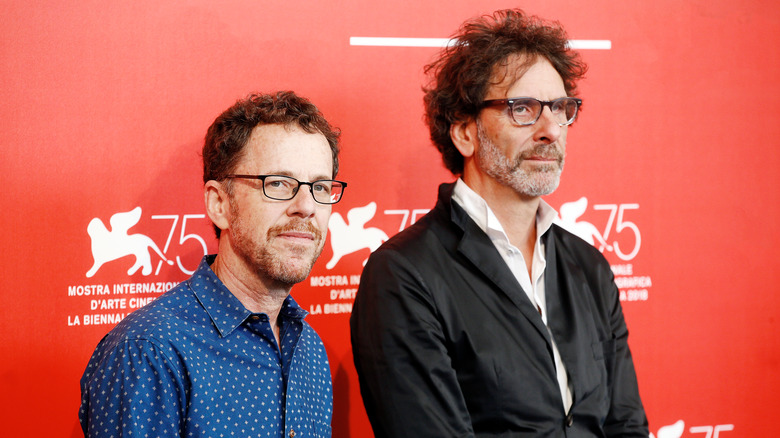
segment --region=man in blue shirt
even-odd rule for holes
[[[313,104],[289,91],[271,95],[254,94],[238,102],[219,116],[208,130],[203,150],[205,206],[219,240],[217,255],[205,256],[194,275],[145,307],[129,315],[99,343],[81,379],[82,402],[79,417],[85,436],[288,437],[331,437],[332,399],[331,375],[323,342],[304,320],[306,313],[289,294],[293,285],[304,280],[323,247],[332,205],[340,200],[347,183],[334,180],[338,171],[338,133]]]

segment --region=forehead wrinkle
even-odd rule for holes
[[[307,183],[306,178],[310,175],[316,175],[312,180],[327,179],[333,178],[332,172],[333,164],[330,146],[323,134],[316,132],[308,132],[296,124],[276,124],[260,125],[256,127],[248,146],[246,157],[242,160],[240,168],[252,169],[255,174],[288,176]],[[320,152],[324,153],[322,157],[324,161],[320,162]]]
[[[535,63],[539,60],[540,56],[530,56],[524,53],[518,52],[508,56],[494,65],[490,79],[490,88],[500,91],[502,96],[507,97],[508,90],[514,86]],[[513,70],[511,68],[516,66]]]
[[[285,170],[272,170],[267,173],[267,175],[272,175],[287,176],[298,180],[304,182],[311,182],[321,180],[328,180],[332,179],[330,175],[326,175],[322,174],[314,176],[311,181],[305,181],[296,176],[293,172]]]
[[[318,181],[324,179],[331,179],[331,175],[326,175],[320,174],[313,177],[311,181],[304,181],[299,178],[289,171],[285,170],[281,170],[277,171],[273,171],[268,174],[270,175],[274,175],[289,176],[290,178],[294,178],[299,181],[306,182]]]

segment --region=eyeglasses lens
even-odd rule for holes
[[[265,195],[272,199],[283,200],[287,200],[292,199],[296,195],[300,185],[299,181],[292,177],[280,176],[270,176],[265,178],[263,187]],[[331,204],[339,201],[343,192],[343,186],[340,182],[328,180],[322,180],[311,183],[311,194],[317,202],[325,204]]]
[[[539,118],[543,108],[543,103],[535,99],[527,98],[529,99],[518,99],[513,102],[512,107],[512,116],[516,123],[523,125],[530,125],[535,123]],[[544,106],[549,106],[556,122],[562,126],[569,125],[574,121],[577,111],[577,103],[575,99],[571,98],[563,98],[550,102],[545,102]]]
[[[312,193],[316,201],[325,204],[332,204],[339,201],[343,192],[343,185],[336,181],[324,180],[313,183],[312,188]]]
[[[542,107],[540,102],[534,99],[516,99],[512,106],[512,117],[518,124],[525,125],[533,124],[539,116]]]
[[[568,98],[555,100],[552,105],[552,111],[560,125],[565,125],[571,124],[575,119],[577,111],[577,104],[575,100]]]

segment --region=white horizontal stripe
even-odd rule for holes
[[[350,37],[350,45],[355,46],[383,46],[406,47],[443,47],[447,45],[450,40],[446,38],[413,38],[391,37]]]
[[[577,50],[610,50],[612,46],[611,40],[569,40],[569,48]]]
[[[350,45],[355,46],[375,46],[398,47],[444,47],[456,41],[446,38],[415,38],[393,37],[350,37]],[[572,49],[581,50],[610,50],[612,45],[610,40],[569,40],[569,45]]]

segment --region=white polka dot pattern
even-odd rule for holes
[[[252,314],[230,293],[209,267],[214,255],[204,258],[193,277],[172,289],[153,302],[128,316],[100,341],[81,379],[82,402],[79,417],[86,437],[132,437],[331,437],[332,385],[327,356],[321,339],[303,319],[307,313],[289,296],[281,309],[281,353],[278,348],[266,314]]]

